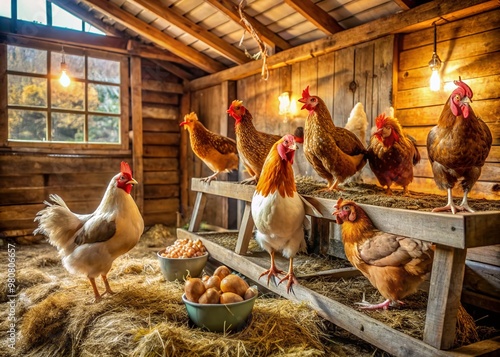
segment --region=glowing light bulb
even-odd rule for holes
[[[63,70],[60,77],[59,81],[62,86],[64,87],[68,87],[70,83],[71,80],[70,79],[66,72],[66,70]]]
[[[431,91],[439,91],[441,86],[441,81],[440,77],[439,72],[438,70],[432,70],[432,73],[430,79],[430,87]]]

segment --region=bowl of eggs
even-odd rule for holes
[[[200,277],[208,259],[208,252],[200,239],[194,240],[186,238],[182,239],[177,239],[174,244],[165,248],[157,253],[158,258],[161,271],[166,280],[171,281],[177,280],[182,281],[189,277]]]
[[[245,280],[236,274],[232,274],[226,266],[220,266],[214,272],[212,276],[203,275],[203,278],[191,278],[186,280],[185,285],[185,291],[181,298],[184,303],[190,320],[198,327],[213,332],[228,332],[242,329],[247,323],[250,317],[256,299],[258,295],[258,290],[256,286],[249,286]]]

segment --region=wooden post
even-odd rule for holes
[[[140,183],[134,190],[136,203],[141,213],[144,215],[144,188],[143,155],[143,129],[142,106],[142,88],[141,65],[141,58],[137,56],[131,56],[131,72],[130,76],[131,92],[131,103],[132,107],[131,111],[132,117],[132,145],[133,151],[132,156],[133,160],[133,172],[134,178]]]
[[[191,219],[188,230],[191,232],[199,231],[204,210],[207,199],[206,195],[202,192],[198,192],[196,196]]]
[[[452,347],[455,338],[457,315],[461,297],[465,265],[466,253],[467,249],[459,249],[440,245],[436,246],[431,276],[423,341],[438,349],[448,349]]]
[[[245,207],[239,231],[237,243],[235,250],[236,253],[240,255],[246,255],[251,237],[253,232],[254,224],[253,218],[251,212],[251,202],[245,202]]]
[[[186,220],[188,213],[190,201],[189,188],[189,183],[191,178],[189,174],[188,163],[188,134],[187,130],[181,130],[180,143],[179,159],[180,169],[180,206],[181,214],[184,220]],[[183,115],[189,113],[191,104],[191,91],[184,91],[181,99],[180,114],[181,119]],[[184,88],[186,88],[189,86],[185,83]]]

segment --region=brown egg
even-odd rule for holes
[[[235,293],[241,297],[243,297],[249,286],[243,279],[238,276],[234,274],[230,274],[223,279],[222,280],[220,284],[221,291],[224,293],[229,292]]]
[[[208,288],[205,292],[199,299],[198,303],[203,304],[219,304],[220,297],[220,293],[214,288]]]
[[[200,297],[206,290],[205,286],[200,278],[191,278],[186,281],[185,286],[185,290],[186,298],[190,301],[197,303]]]
[[[239,302],[243,301],[243,299],[240,295],[230,292],[226,292],[221,295],[220,296],[220,303],[223,304],[227,304],[232,303]]]

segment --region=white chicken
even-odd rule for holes
[[[87,276],[92,286],[95,297],[95,302],[99,301],[104,294],[113,294],[107,279],[107,274],[111,268],[113,261],[130,250],[137,244],[144,229],[144,222],[137,206],[130,194],[131,189],[137,182],[132,176],[131,170],[127,162],[121,162],[121,172],[112,178],[104,195],[97,209],[92,214],[76,214],[71,212],[61,197],[55,194],[50,194],[51,203],[43,201],[48,206],[36,214],[35,221],[38,221],[38,227],[33,234],[42,234],[48,237],[49,243],[57,248],[62,259],[63,266],[72,274],[83,274]],[[96,287],[95,278],[101,276],[105,286],[105,292],[101,295]]]
[[[275,252],[281,252],[283,256],[289,259],[289,269],[287,274],[279,281],[278,285],[288,279],[287,290],[288,294],[293,284],[297,283],[293,270],[293,258],[297,252],[306,248],[303,225],[305,214],[304,205],[301,198],[297,192],[292,165],[296,148],[295,140],[293,135],[285,135],[273,145],[265,161],[251,204],[252,216],[257,230],[255,238],[261,247],[269,253],[271,258],[271,267],[258,277],[266,275],[268,284],[272,276],[279,278],[279,274],[285,273],[275,266]]]

